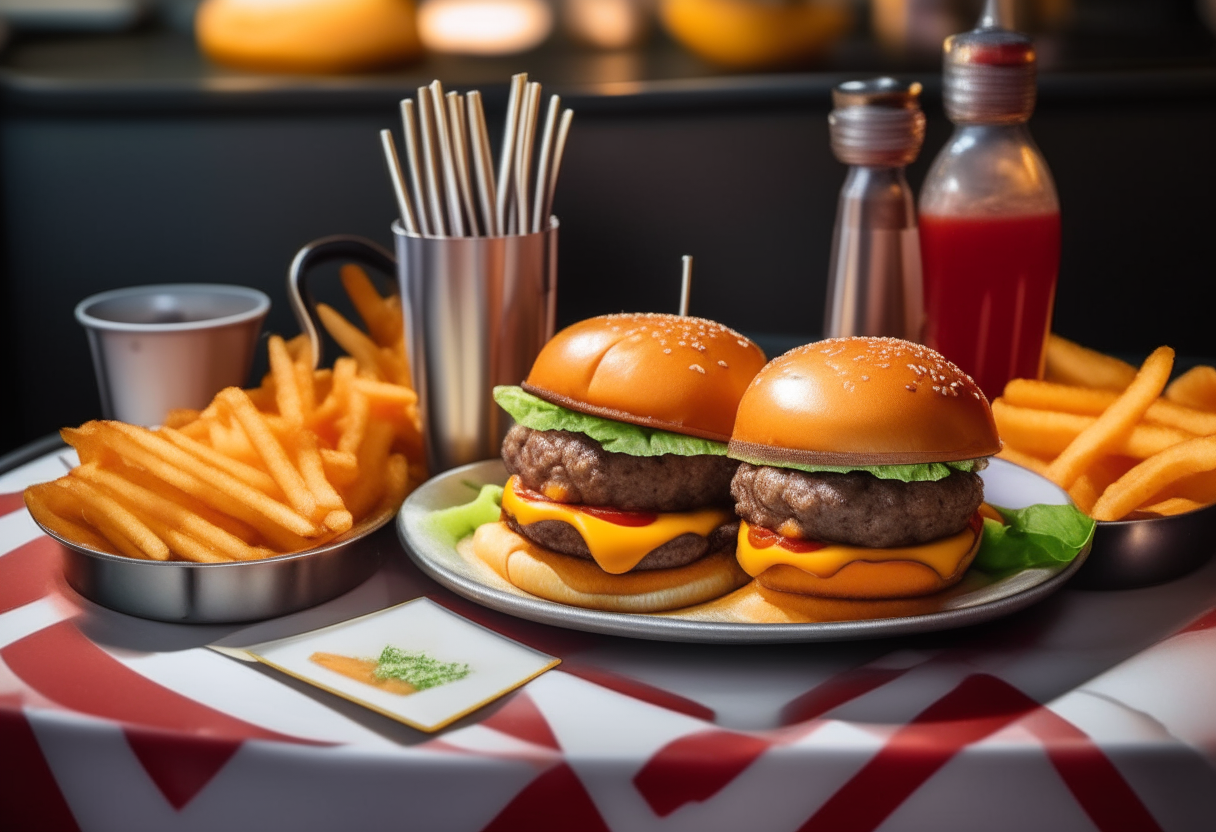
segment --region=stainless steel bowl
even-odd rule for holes
[[[86,598],[117,611],[144,618],[170,622],[210,624],[244,622],[277,617],[330,600],[362,583],[380,566],[385,548],[397,547],[391,535],[372,536],[396,515],[393,511],[364,521],[344,536],[316,549],[254,561],[205,564],[181,561],[151,561],[101,553],[65,539],[43,527],[44,531],[64,545],[64,575],[70,586]]]
[[[1188,513],[1165,517],[1115,521],[1098,521],[1090,555],[1071,581],[1069,586],[1084,589],[1107,590],[1130,589],[1155,585],[1179,578],[1204,565],[1216,551],[1216,504]]]

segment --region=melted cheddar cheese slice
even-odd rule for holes
[[[582,511],[579,506],[526,498],[516,491],[517,478],[512,476],[504,488],[502,508],[524,526],[544,520],[554,520],[568,523],[580,533],[596,563],[608,574],[623,574],[632,569],[650,551],[686,533],[706,536],[719,526],[737,519],[732,510],[714,508],[688,512],[655,514],[653,521],[645,525],[620,525]]]
[[[741,567],[752,577],[756,577],[772,566],[787,565],[822,578],[830,577],[853,561],[881,562],[894,561],[911,561],[925,564],[944,578],[953,575],[963,558],[970,550],[977,534],[970,526],[957,534],[947,538],[916,546],[888,548],[868,548],[837,544],[830,544],[809,553],[792,552],[775,543],[762,548],[751,544],[747,521],[741,521],[737,549],[737,558]]]

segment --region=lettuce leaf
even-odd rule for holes
[[[726,445],[720,442],[634,425],[576,412],[550,403],[530,394],[516,386],[497,386],[493,392],[495,400],[518,423],[535,430],[563,430],[585,434],[600,443],[606,451],[643,457],[673,454],[684,456],[709,455],[726,455]]]
[[[471,534],[481,525],[500,519],[503,486],[488,484],[483,486],[475,499],[470,502],[435,511],[425,519],[430,532],[450,545]]]
[[[1002,523],[985,517],[981,546],[974,562],[976,568],[993,575],[1002,575],[1030,568],[1070,563],[1091,540],[1096,526],[1095,521],[1071,505],[1053,505],[1037,504],[1021,509],[1009,509],[993,506],[1006,522]]]
[[[973,459],[960,461],[874,466],[832,466],[785,462],[777,466],[815,473],[823,472],[838,473],[846,473],[854,471],[865,471],[878,478],[911,482],[936,481],[944,479],[954,470],[969,472],[983,470],[987,464],[987,459]],[[736,456],[732,457],[757,465],[773,465],[773,463]]]

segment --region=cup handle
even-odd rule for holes
[[[287,281],[288,298],[293,312],[302,331],[308,336],[312,354],[312,365],[315,370],[322,361],[323,344],[320,334],[320,323],[316,313],[316,302],[305,281],[306,275],[313,267],[337,260],[353,260],[395,277],[396,273],[396,261],[392,254],[371,240],[353,235],[335,235],[314,240],[299,250],[290,266]]]

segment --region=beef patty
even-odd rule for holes
[[[682,456],[671,454],[653,457],[640,457],[605,451],[598,442],[583,434],[565,431],[538,431],[516,424],[509,431],[502,445],[502,457],[509,472],[518,476],[526,487],[559,502],[661,512],[686,511],[709,506],[727,506],[731,505],[730,484],[738,463],[721,455]]]
[[[730,486],[737,503],[735,511],[749,523],[789,536],[877,548],[917,545],[963,531],[983,500],[983,481],[975,474],[954,470],[947,478],[933,482],[907,482],[881,479],[865,471],[842,473],[810,473],[792,469],[741,463]]]

